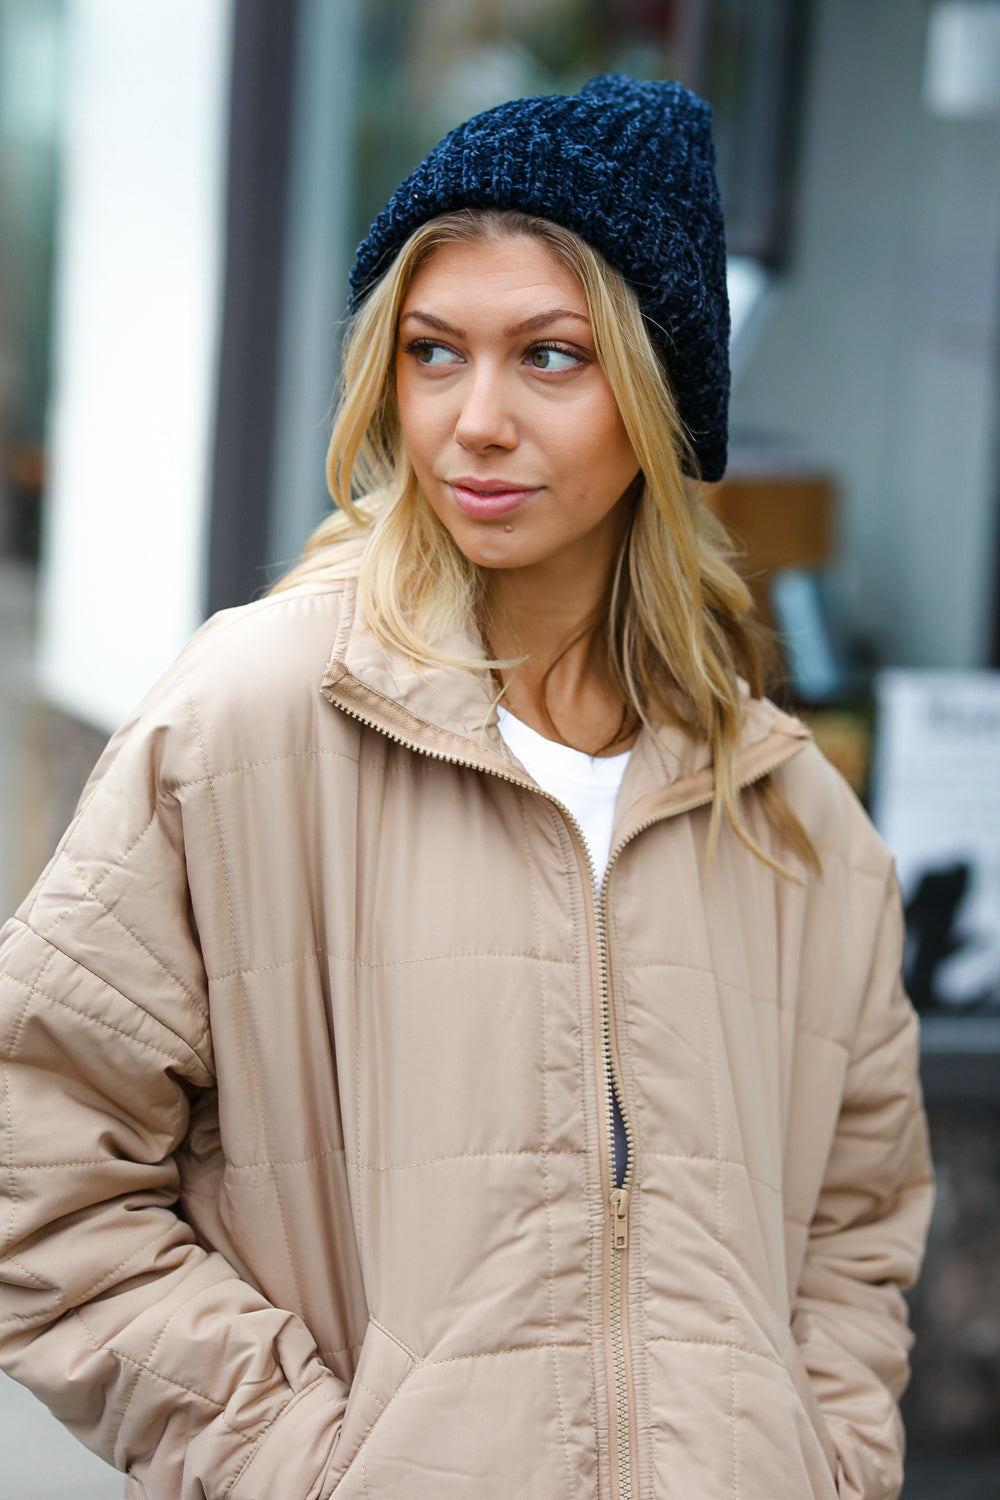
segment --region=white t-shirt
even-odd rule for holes
[[[558,799],[571,812],[581,828],[590,852],[599,888],[609,859],[616,799],[630,751],[611,756],[592,756],[544,737],[500,706],[498,710],[500,732],[506,744],[541,788]]]

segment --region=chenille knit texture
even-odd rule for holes
[[[514,208],[574,230],[627,278],[636,292],[651,336],[662,349],[676,403],[703,479],[719,480],[726,467],[729,385],[729,315],[723,218],[714,169],[710,105],[675,82],[641,82],[618,74],[591,79],[576,95],[534,97],[507,102],[478,115],[448,133],[396,191],[359,248],[350,279],[353,312],[382,277],[411,233],[430,218],[467,206]]]

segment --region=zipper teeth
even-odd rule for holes
[[[631,1500],[631,1480],[630,1409],[622,1300],[622,1279],[624,1250],[616,1245],[613,1219],[610,1258],[610,1294],[612,1361],[614,1376],[617,1437],[618,1500]],[[604,897],[610,861],[597,896],[599,975],[603,1057],[608,1083],[607,1116],[606,1124],[609,1142],[609,1169],[612,1204],[617,1183],[614,1118],[614,1099],[617,1094],[626,1142],[626,1168],[621,1187],[629,1191],[634,1171],[635,1147],[620,1082],[616,1078],[611,1040],[610,1003],[607,957],[607,937],[604,913]]]
[[[612,1318],[612,1339],[618,1425],[618,1462],[619,1500],[631,1500],[631,1458],[630,1447],[628,1378],[625,1354],[623,1317],[619,1315]],[[611,1271],[611,1295],[613,1313],[621,1309],[623,1251],[612,1250]]]
[[[615,1074],[611,1042],[610,1005],[607,960],[607,935],[604,914],[604,882],[597,901],[600,1000],[601,1004],[602,1038],[610,1086],[607,1109],[607,1126],[610,1144],[611,1188],[617,1188],[615,1152],[614,1099],[617,1095],[626,1142],[626,1170],[620,1187],[625,1190],[630,1189],[634,1167],[634,1140],[628,1116],[624,1106],[624,1096],[620,1081]]]

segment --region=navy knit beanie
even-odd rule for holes
[[[620,75],[593,78],[577,95],[535,97],[507,102],[476,116],[448,134],[397,190],[360,246],[350,278],[352,313],[383,275],[412,232],[429,219],[465,206],[518,209],[574,230],[627,278],[636,292],[651,335],[662,348],[676,403],[704,479],[719,480],[726,467],[729,383],[729,322],[723,218],[714,172],[710,106],[676,82],[641,82]]]

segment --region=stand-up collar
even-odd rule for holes
[[[401,652],[388,649],[376,638],[362,612],[356,582],[345,585],[343,614],[321,687],[327,699],[345,711],[414,750],[534,784],[501,737],[489,672],[414,663]],[[707,742],[676,724],[644,726],[638,735],[623,780],[618,809],[628,809],[631,817],[657,816],[662,802],[664,812],[711,799],[714,782],[711,755]],[[803,724],[765,700],[753,699],[746,692],[738,778],[740,786],[754,781],[799,751],[810,736]],[[441,643],[441,653],[466,661],[485,660],[482,640],[470,621],[470,628]]]

